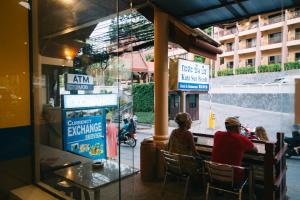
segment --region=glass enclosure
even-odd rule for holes
[[[40,181],[68,196],[79,199],[83,196],[87,199],[121,199],[121,192],[126,193],[127,197],[133,194],[134,180],[133,176],[137,171],[138,163],[135,163],[134,155],[138,138],[135,133],[136,125],[132,110],[132,84],[133,80],[132,65],[132,50],[131,43],[136,40],[132,34],[132,27],[137,15],[129,6],[115,1],[108,2],[87,0],[83,2],[74,0],[65,1],[56,1],[38,2],[38,18],[39,64],[34,66],[34,81],[35,133],[40,140],[38,164],[40,168]],[[122,8],[122,13],[117,10]]]

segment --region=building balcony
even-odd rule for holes
[[[241,36],[249,35],[252,34],[257,33],[258,29],[257,27],[253,28],[255,27],[250,27],[247,29],[241,30],[238,35]]]
[[[297,11],[290,12],[288,18],[288,19],[299,18],[300,18],[300,10],[295,10]]]
[[[287,45],[288,47],[293,46],[295,46],[300,45],[300,35],[296,36],[298,37],[295,36],[289,39],[291,40],[287,41]]]
[[[262,27],[261,26],[261,31],[264,31],[273,29],[282,27],[284,24],[284,22],[283,21],[279,21],[277,22],[276,20],[274,21],[264,23]]]
[[[300,23],[300,10],[296,11],[295,11],[291,13],[290,14],[288,18],[287,23],[289,25]]]
[[[231,29],[229,30],[223,30],[219,32],[220,37],[219,40],[221,41],[230,39],[234,38],[236,33],[237,33],[237,29]]]
[[[234,51],[227,51],[223,52],[220,56],[220,57],[224,57],[233,56],[234,55]]]
[[[252,47],[248,48],[242,48],[238,50],[238,54],[243,54],[252,53],[256,52],[256,47]]]
[[[265,50],[277,49],[282,47],[282,42],[276,42],[276,44],[273,40],[270,44],[269,41],[267,42],[262,44],[261,49],[262,51]]]

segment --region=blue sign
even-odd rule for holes
[[[106,129],[105,114],[99,109],[91,109],[89,110],[64,110],[64,122],[63,126],[64,136],[64,150],[66,150],[95,160],[99,159],[106,158]]]
[[[187,90],[204,91],[208,91],[209,89],[209,66],[202,63],[199,63],[191,61],[179,59],[178,64],[178,84],[177,86],[178,90]]]
[[[187,83],[183,83],[179,82],[178,85],[178,89],[181,90],[193,90],[208,91],[209,89],[209,84],[203,84]]]

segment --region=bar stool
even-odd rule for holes
[[[210,199],[209,198],[209,193],[211,188],[212,189],[217,190],[233,194],[238,196],[238,199],[241,200],[242,198],[242,191],[245,185],[248,181],[248,178],[244,178],[238,182],[234,180],[236,171],[243,173],[246,169],[245,167],[241,167],[224,164],[217,163],[209,161],[203,161],[205,162],[205,166],[208,172],[208,177],[209,177],[206,188],[206,200]]]

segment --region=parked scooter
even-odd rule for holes
[[[136,124],[134,120],[132,119],[130,119],[130,123],[129,124],[127,119],[125,119],[123,120],[124,124],[123,128],[120,130],[119,135],[119,142],[120,144],[123,143],[128,145],[132,147],[135,147],[137,142],[136,128]]]
[[[300,153],[298,149],[297,151],[297,147],[300,148],[300,133],[297,131],[293,131],[292,133],[292,137],[285,137],[284,141],[288,144],[288,148],[286,152],[286,157],[289,158],[292,156],[300,156]]]

